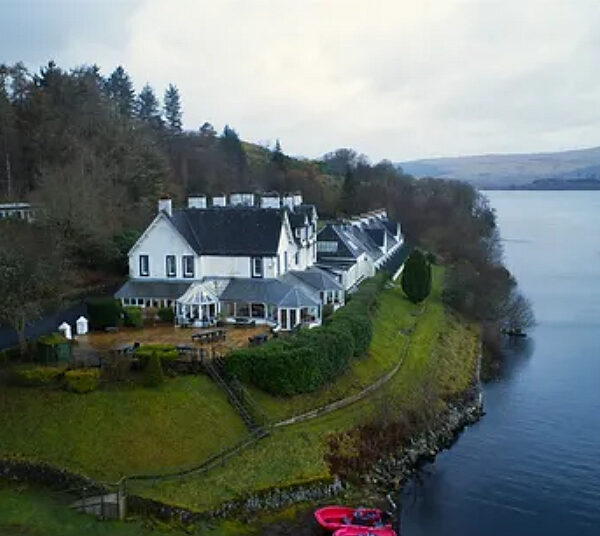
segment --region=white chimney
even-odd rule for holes
[[[274,208],[279,209],[281,206],[281,201],[280,197],[278,193],[266,193],[261,196],[261,208]]]
[[[161,198],[158,202],[158,210],[159,212],[164,211],[168,216],[172,216],[172,200],[169,198]]]
[[[301,193],[302,192],[295,192],[293,195],[293,200],[294,206],[298,206],[302,204],[303,202],[303,197]]]
[[[202,195],[200,196],[192,196],[188,197],[188,208],[192,208],[205,209],[207,206],[207,201],[206,196]]]
[[[212,206],[217,206],[224,207],[227,205],[227,201],[225,193],[221,195],[215,196],[212,197]]]
[[[294,202],[294,195],[292,194],[285,194],[282,198],[282,202],[284,206],[288,207],[291,210],[293,210],[295,205]]]
[[[234,193],[230,195],[230,204],[233,205],[250,206],[254,206],[254,194],[250,193]]]

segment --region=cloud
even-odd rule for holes
[[[140,0],[121,13],[110,3],[83,25],[94,29],[84,32],[67,29],[68,38],[57,45],[68,65],[95,61],[107,70],[123,62],[140,88],[147,80],[160,94],[169,82],[177,83],[183,98],[185,127],[195,129],[208,119],[220,129],[226,122],[235,127],[246,140],[274,140],[280,137],[285,151],[314,157],[339,146],[351,146],[375,159],[386,157],[397,160],[430,156],[488,152],[549,150],[598,144],[600,128],[600,37],[600,3],[595,0],[418,0],[342,0],[253,0],[185,1]],[[121,23],[108,40],[97,27],[119,19]]]

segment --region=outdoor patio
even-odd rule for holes
[[[136,342],[141,345],[148,344],[166,344],[190,346],[196,348],[209,348],[220,354],[225,354],[233,349],[248,346],[248,338],[269,331],[266,326],[239,327],[227,326],[223,328],[226,333],[225,339],[216,341],[212,343],[203,343],[192,341],[192,335],[208,332],[211,329],[195,328],[181,328],[170,326],[158,326],[138,329],[134,328],[121,328],[113,332],[91,332],[86,335],[76,336],[81,351],[87,350],[104,352],[119,349],[132,345]]]

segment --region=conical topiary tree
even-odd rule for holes
[[[164,376],[161,361],[157,353],[153,352],[148,359],[148,361],[144,369],[144,375],[143,380],[145,385],[149,387],[157,387],[161,385],[164,381]]]
[[[430,293],[431,289],[431,268],[430,264],[420,250],[415,248],[406,261],[402,275],[401,285],[403,290],[410,301],[414,303],[419,303],[425,299]]]

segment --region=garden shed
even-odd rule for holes
[[[59,333],[54,333],[49,335],[39,338],[37,342],[37,360],[42,363],[46,364],[59,363],[68,363],[71,358],[71,342]]]

